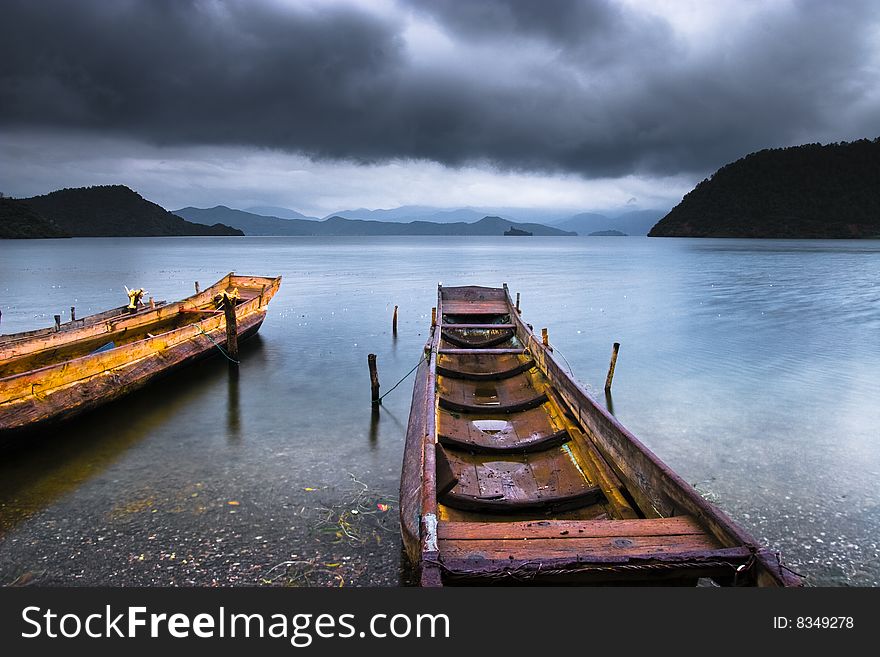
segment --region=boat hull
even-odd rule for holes
[[[226,341],[226,326],[224,314],[204,307],[214,294],[240,282],[256,281],[260,286],[235,307],[238,341],[244,341],[256,334],[264,321],[268,303],[280,285],[280,280],[229,276],[198,295],[182,302],[116,319],[104,325],[95,321],[80,329],[79,340],[89,345],[106,340],[108,336],[125,336],[128,331],[142,331],[147,337],[113,348],[62,361],[31,371],[23,371],[0,380],[0,442],[17,442],[24,436],[46,429],[123,397],[198,360],[214,356],[220,357]],[[76,335],[40,334],[30,340],[10,341],[7,346],[8,364],[14,358],[32,358],[39,362],[61,348],[77,350]],[[184,324],[155,335],[148,331],[152,325],[165,326],[176,317]],[[194,298],[202,305],[195,309]]]
[[[400,497],[402,535],[406,553],[419,572],[422,586],[481,584],[695,585],[704,577],[722,585],[751,586],[798,586],[802,583],[781,561],[673,472],[588,394],[557,361],[551,345],[535,336],[504,288],[439,288],[435,323],[415,380],[402,469]]]

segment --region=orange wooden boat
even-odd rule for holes
[[[232,294],[239,341],[256,334],[265,317],[269,302],[280,286],[281,278],[242,276],[230,273],[212,286],[179,302],[138,307],[132,311],[122,307],[63,324],[59,327],[0,336],[0,439],[6,439],[22,432],[64,420],[123,396],[155,379],[195,360],[219,353],[217,347],[226,341],[226,322],[223,310],[218,308],[217,299],[225,293]]]
[[[505,288],[439,287],[434,326],[415,383],[406,441],[400,491],[402,531],[407,554],[420,571],[421,585],[520,583],[638,584],[691,585],[711,580],[720,585],[795,586],[801,581],[771,553],[668,468],[580,386],[524,321]]]

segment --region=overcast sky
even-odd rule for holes
[[[623,207],[671,207],[697,182],[727,162],[762,148],[880,136],[880,2],[701,0],[198,0],[0,0],[0,191],[19,197],[68,186],[123,183],[166,207],[279,205],[318,215],[345,208],[405,205],[554,207],[580,211]]]

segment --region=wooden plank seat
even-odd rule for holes
[[[535,367],[535,361],[531,359],[509,368],[492,371],[479,372],[462,370],[437,365],[436,370],[438,375],[456,379],[463,379],[475,381],[487,381],[508,379],[523,373]]]
[[[518,325],[507,323],[462,323],[457,322],[453,323],[445,323],[441,325],[441,329],[476,329],[491,330],[516,329]]]
[[[450,300],[444,299],[442,303],[442,311],[444,315],[461,315],[465,316],[490,315],[499,315],[497,316],[509,315],[510,309],[505,299],[464,300]]]
[[[511,340],[515,334],[513,330],[504,330],[488,336],[482,335],[473,335],[471,330],[463,329],[472,335],[464,335],[448,330],[443,330],[442,335],[443,340],[451,345],[463,348],[470,348],[479,349],[493,347],[502,344]]]
[[[473,348],[469,349],[455,348],[441,348],[437,350],[439,355],[526,355],[530,352],[523,348],[497,348],[479,349]]]
[[[555,569],[564,575],[566,570],[594,571],[597,580],[627,576],[636,580],[662,575],[663,569],[679,575],[684,570],[693,577],[708,576],[731,577],[738,566],[748,562],[752,555],[744,548],[725,548],[690,515],[665,518],[618,520],[538,520],[507,522],[441,522],[438,527],[438,545],[447,575],[461,574],[477,579],[506,573],[527,577],[533,566],[544,573]]]
[[[492,453],[497,454],[534,452],[548,449],[562,444],[571,439],[567,431],[552,425],[546,412],[541,408],[535,408],[500,419],[489,417],[476,419],[442,411],[438,414],[438,440],[443,446],[476,453]]]
[[[447,410],[468,413],[514,413],[537,407],[547,401],[547,394],[536,389],[527,375],[522,374],[516,377],[498,381],[438,380],[438,406]]]
[[[437,363],[437,374],[454,379],[464,379],[474,381],[487,381],[507,379],[528,371],[535,366],[535,361],[530,357],[520,358],[518,354],[506,354],[490,355],[480,352],[474,353],[440,354]]]
[[[533,454],[510,456],[500,461],[496,455],[486,456],[463,453],[437,446],[438,500],[443,504],[455,509],[492,514],[513,514],[525,512],[553,513],[590,506],[605,499],[600,488],[589,482],[562,449],[556,448]]]
[[[473,413],[478,414],[487,412],[502,413],[516,413],[538,407],[547,402],[548,398],[544,392],[531,397],[505,403],[479,404],[458,402],[453,399],[446,398],[441,396],[438,400],[439,407],[450,411],[464,413]]]

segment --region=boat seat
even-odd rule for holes
[[[479,372],[462,370],[445,367],[438,364],[436,370],[438,375],[456,379],[461,379],[475,381],[482,381],[501,380],[514,377],[519,374],[526,372],[535,366],[535,361],[531,359],[523,363],[506,369],[501,369],[494,371]]]
[[[587,481],[561,447],[534,454],[511,456],[501,461],[494,456],[486,457],[456,453],[438,445],[436,449],[438,499],[440,503],[458,510],[492,514],[514,514],[527,512],[556,513],[589,506],[601,502],[604,498],[600,488]]]
[[[534,452],[548,449],[562,444],[570,439],[568,432],[553,426],[543,409],[535,408],[504,419],[475,419],[440,410],[438,421],[438,441],[446,447],[478,453],[492,453],[497,454]]]
[[[467,316],[474,315],[509,315],[510,308],[505,299],[476,299],[470,300],[466,299],[454,300],[443,299],[442,304],[442,313],[445,315],[463,315]]]
[[[478,353],[470,354],[466,353],[456,354],[441,353],[438,358],[436,371],[438,375],[454,379],[460,379],[472,381],[488,381],[508,379],[532,369],[535,365],[535,361],[530,358],[521,359],[518,354],[504,354],[490,355]]]
[[[485,336],[480,335],[476,336],[471,335],[467,336],[455,333],[449,330],[443,330],[442,336],[445,341],[452,345],[463,348],[473,348],[478,349],[487,348],[499,345],[512,339],[516,333],[512,330],[504,330],[493,335]]]
[[[440,397],[437,404],[442,408],[451,411],[466,413],[484,413],[489,412],[510,414],[532,409],[542,405],[548,401],[548,396],[543,393],[531,397],[506,403],[478,404],[473,404],[463,403],[444,397]]]
[[[548,400],[546,393],[536,390],[527,374],[520,374],[519,376],[497,381],[488,381],[446,380],[438,379],[438,403],[441,408],[464,413],[513,413],[527,410],[540,406]]]

